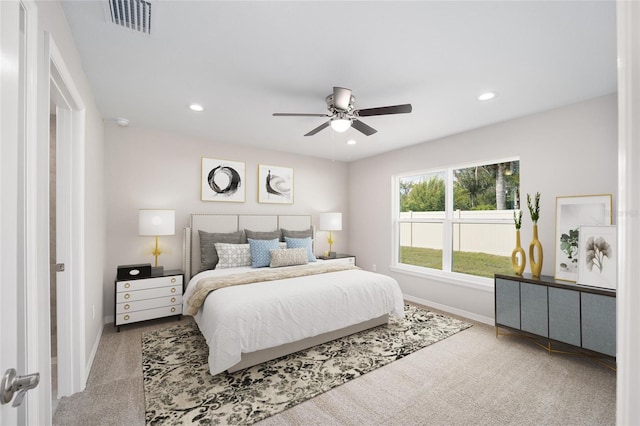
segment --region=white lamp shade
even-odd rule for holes
[[[320,221],[319,226],[321,231],[337,231],[342,230],[342,213],[338,212],[330,212],[326,213],[320,213]]]
[[[174,210],[157,210],[141,209],[139,212],[139,236],[150,236],[175,235],[175,214]]]
[[[333,130],[337,132],[344,132],[351,126],[351,122],[349,119],[339,118],[335,118],[331,120],[330,124]]]

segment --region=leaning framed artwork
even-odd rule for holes
[[[612,289],[616,289],[616,268],[617,259],[616,246],[617,238],[615,226],[581,226],[579,233],[579,259],[578,266],[578,282],[579,284]]]
[[[245,202],[245,162],[233,161],[203,157],[201,165],[201,201]]]
[[[555,279],[577,282],[578,278],[578,268],[580,260],[580,226],[595,226],[612,225],[612,194],[599,195],[569,196],[556,197],[555,254]]]
[[[294,173],[293,168],[258,164],[258,203],[292,204],[294,195],[293,182]]]

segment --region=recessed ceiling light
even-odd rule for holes
[[[192,110],[198,112],[200,112],[204,110],[203,106],[199,104],[192,104],[188,107]]]
[[[486,92],[478,96],[478,100],[483,101],[491,100],[497,96],[497,92],[493,92],[489,91],[491,92]]]
[[[352,139],[348,140],[346,143],[349,145],[353,145],[357,144],[357,141]]]

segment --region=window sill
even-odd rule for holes
[[[483,291],[492,292],[494,291],[494,282],[491,278],[478,277],[459,273],[433,270],[429,270],[425,268],[418,267],[414,267],[407,265],[394,265],[390,267],[390,271],[422,278],[427,278],[447,284],[451,284],[474,289]]]

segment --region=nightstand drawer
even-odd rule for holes
[[[121,292],[137,290],[143,290],[153,288],[169,286],[182,286],[182,281],[183,279],[182,275],[172,276],[160,277],[136,280],[120,281],[116,282],[116,292]]]
[[[144,290],[122,292],[116,293],[116,303],[130,302],[139,300],[163,297],[164,296],[182,296],[182,285],[179,286],[163,287]]]
[[[182,305],[175,305],[159,308],[151,309],[128,313],[125,313],[116,315],[116,325],[120,325],[130,323],[163,317],[167,316],[180,315],[182,312]]]
[[[323,262],[327,262],[343,264],[351,265],[355,265],[355,257],[339,257],[341,258],[329,259],[323,259]]]
[[[116,314],[126,313],[169,306],[182,304],[182,298],[179,294],[175,296],[154,298],[155,299],[149,299],[131,302],[118,303],[116,306]]]

